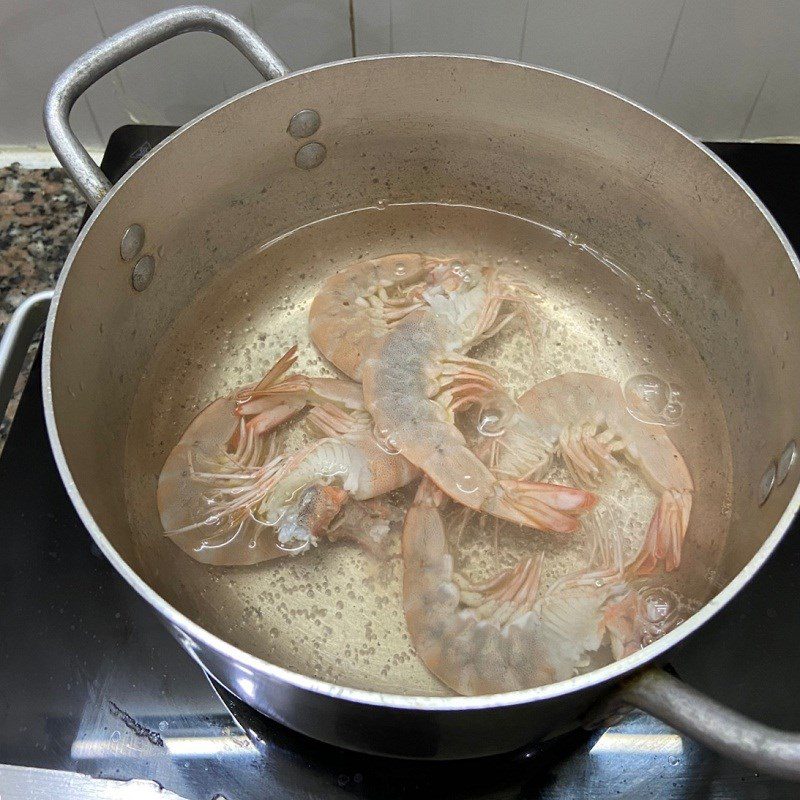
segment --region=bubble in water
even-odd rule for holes
[[[479,484],[476,476],[470,474],[466,474],[456,480],[456,487],[458,491],[464,494],[473,494],[478,490]]]
[[[670,614],[675,606],[674,599],[669,596],[666,590],[660,589],[655,589],[644,596],[647,619],[652,623],[657,623],[666,619]]]
[[[643,605],[643,615],[639,618],[643,632],[641,639],[642,648],[665,635],[684,622],[687,605],[676,593],[665,587],[641,588],[640,593]]]
[[[504,434],[513,412],[513,402],[510,402],[507,396],[502,394],[499,394],[484,398],[476,427],[477,433],[482,436],[489,437],[498,437]]]
[[[684,409],[682,404],[671,399],[664,408],[663,415],[663,419],[667,422],[674,424],[681,418]]]
[[[376,425],[373,429],[373,435],[376,442],[381,450],[390,455],[397,455],[400,451],[393,435],[386,429],[381,428]]]
[[[473,279],[467,267],[459,262],[457,262],[452,265],[451,270],[454,274],[460,278],[463,284],[468,285],[472,282]]]
[[[656,418],[660,416],[669,401],[670,395],[669,384],[653,374],[641,374],[630,378],[626,383],[624,389],[625,400],[631,413],[640,412]]]
[[[502,414],[493,409],[491,410],[484,410],[481,414],[477,426],[477,430],[480,435],[487,437],[498,437],[504,435],[505,431],[505,420]]]
[[[330,484],[335,477],[347,474],[348,470],[347,464],[335,460],[331,460],[321,464],[317,470],[319,476],[326,484]]]
[[[623,387],[623,393],[628,411],[638,420],[650,424],[675,425],[682,419],[685,408],[683,399],[684,389],[653,374],[639,374],[630,378]]]
[[[684,399],[685,391],[683,387],[679,384],[674,382],[669,382],[670,392],[670,402],[682,404]]]

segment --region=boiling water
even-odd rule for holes
[[[164,459],[196,412],[213,399],[258,378],[295,342],[300,348],[297,369],[316,375],[335,374],[308,341],[307,308],[326,277],[356,260],[413,250],[495,264],[525,279],[539,295],[535,311],[541,327],[533,349],[521,325],[512,324],[470,354],[496,365],[514,396],[544,379],[572,370],[602,374],[623,383],[629,409],[643,420],[665,425],[692,472],[696,490],[682,568],[645,585],[651,639],[660,634],[662,621],[686,615],[712,594],[711,576],[727,532],[730,503],[730,455],[723,413],[697,353],[686,336],[673,324],[669,309],[607,257],[569,235],[521,219],[480,209],[427,204],[367,209],[321,221],[265,245],[225,271],[181,315],[157,349],[134,401],[126,454],[128,501],[143,576],[166,598],[198,623],[255,655],[291,669],[344,685],[398,693],[449,694],[421,665],[408,639],[401,603],[402,565],[398,557],[379,563],[352,545],[324,541],[307,553],[241,569],[199,565],[164,538],[155,506],[156,483]],[[588,566],[592,532],[619,532],[627,557],[637,553],[656,503],[654,495],[633,470],[625,468],[601,492],[604,501],[585,520],[581,533],[570,536],[542,533],[490,520],[461,526],[457,510],[446,517],[457,569],[479,581],[542,549],[545,553],[543,588],[564,575]],[[473,435],[490,431],[491,420],[468,419]],[[694,465],[708,463],[708,450],[718,453],[714,468],[697,475]],[[547,478],[569,483],[569,476],[556,464]],[[393,499],[407,504],[409,490]],[[303,435],[295,428],[293,444]]]

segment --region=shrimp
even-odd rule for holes
[[[387,453],[373,438],[370,418],[363,406],[360,387],[350,381],[285,374],[296,360],[296,348],[292,348],[258,383],[213,402],[198,414],[167,458],[159,478],[157,498],[161,522],[169,538],[197,561],[218,565],[245,565],[304,551],[322,536],[359,540],[367,549],[377,553],[373,533],[398,520],[383,518],[388,506],[373,504],[339,515],[346,500],[364,501],[404,485],[419,474],[404,458]],[[275,429],[309,404],[313,406],[306,419],[321,438],[291,455],[281,451]]]
[[[374,421],[378,435],[426,473],[443,492],[469,508],[542,530],[572,532],[579,526],[575,516],[595,505],[597,498],[589,492],[537,483],[498,479],[467,446],[465,438],[454,424],[454,413],[459,407],[476,402],[483,395],[501,390],[498,375],[492,367],[461,353],[494,333],[512,317],[503,314],[503,304],[508,298],[526,308],[526,288],[500,278],[495,272],[473,267],[439,265],[435,269],[436,289],[427,295],[428,307],[410,312],[367,350],[362,366],[364,402]]]
[[[517,314],[522,315],[533,338],[533,317],[528,304],[534,293],[523,284],[501,274],[496,268],[467,266],[466,261],[458,258],[441,258],[420,253],[398,253],[351,265],[327,280],[312,302],[309,313],[310,337],[321,353],[348,377],[360,381],[363,358],[376,340],[381,338],[410,314],[431,307],[445,311],[452,295],[465,285],[472,289],[471,293],[460,292],[456,312],[469,316],[463,322],[473,328],[469,347],[494,335]],[[513,310],[503,312],[501,308],[507,300],[514,304]]]
[[[479,401],[497,409],[489,416],[500,420],[497,429],[503,433],[487,440],[477,451],[492,472],[502,477],[540,480],[554,456],[560,456],[578,485],[594,488],[618,469],[617,457],[623,457],[636,468],[659,498],[659,503],[649,525],[641,550],[629,566],[640,575],[651,574],[663,559],[667,571],[676,570],[680,563],[682,544],[688,526],[692,503],[693,482],[685,461],[661,426],[640,421],[629,412],[620,385],[609,378],[585,373],[567,373],[542,382],[521,395],[516,404],[506,396],[495,394]]]
[[[400,254],[354,265],[329,279],[314,301],[310,313],[311,337],[325,356],[348,375],[362,378],[365,401],[381,440],[430,475],[440,487],[467,506],[524,524],[559,531],[572,531],[578,526],[574,516],[595,502],[594,496],[584,492],[571,494],[541,486],[531,487],[513,482],[498,483],[468,448],[453,422],[453,412],[462,404],[498,386],[496,373],[488,366],[459,353],[495,334],[519,312],[532,326],[531,290],[494,269],[468,266],[456,259],[443,260],[418,254]],[[512,311],[505,310],[506,300],[512,304]]]
[[[482,584],[472,584],[455,572],[439,508],[444,498],[432,482],[424,479],[406,516],[402,534],[403,580],[403,607],[412,644],[427,669],[452,690],[464,695],[487,694],[518,690],[565,680],[590,667],[599,649],[608,643],[615,658],[623,657],[642,646],[642,600],[628,584],[623,570],[621,541],[616,537],[611,546],[599,537],[595,544],[601,551],[601,567],[563,578],[539,595],[543,555],[538,554]]]

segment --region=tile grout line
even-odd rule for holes
[[[354,0],[349,0],[348,6],[349,24],[350,34],[351,54],[354,59],[357,55],[356,28],[355,21],[355,17]]]

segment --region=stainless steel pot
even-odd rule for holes
[[[767,729],[725,709],[656,668],[674,646],[693,635],[750,580],[784,535],[800,503],[791,443],[800,435],[800,414],[791,401],[800,378],[796,347],[800,316],[798,260],[773,218],[743,182],[697,141],[661,118],[616,94],[559,73],[499,59],[443,55],[397,55],[354,59],[290,73],[273,52],[231,15],[193,6],[165,12],[119,33],[80,58],[58,79],[46,103],[45,122],[51,145],[95,211],[70,252],[50,308],[44,345],[44,401],[51,446],[70,497],[96,544],[124,578],[157,611],[192,657],[241,698],[282,723],[318,739],[363,751],[419,758],[456,758],[501,752],[563,730],[625,702],[646,710],[708,745],[762,770],[800,779],[800,737]],[[123,450],[134,392],[158,341],[196,292],[244,251],[280,232],[344,209],[385,200],[392,202],[441,200],[496,208],[568,229],[637,270],[642,281],[655,289],[702,353],[725,409],[734,463],[733,528],[717,580],[723,588],[697,614],[655,644],[621,661],[562,683],[509,694],[478,697],[409,697],[345,688],[306,677],[253,657],[196,624],[143,567],[133,547],[123,480]],[[147,155],[112,189],[69,129],[68,112],[81,92],[109,70],[160,41],[189,30],[213,31],[235,44],[269,82],[242,93],[186,125]],[[24,320],[13,322],[9,336],[20,335]]]

